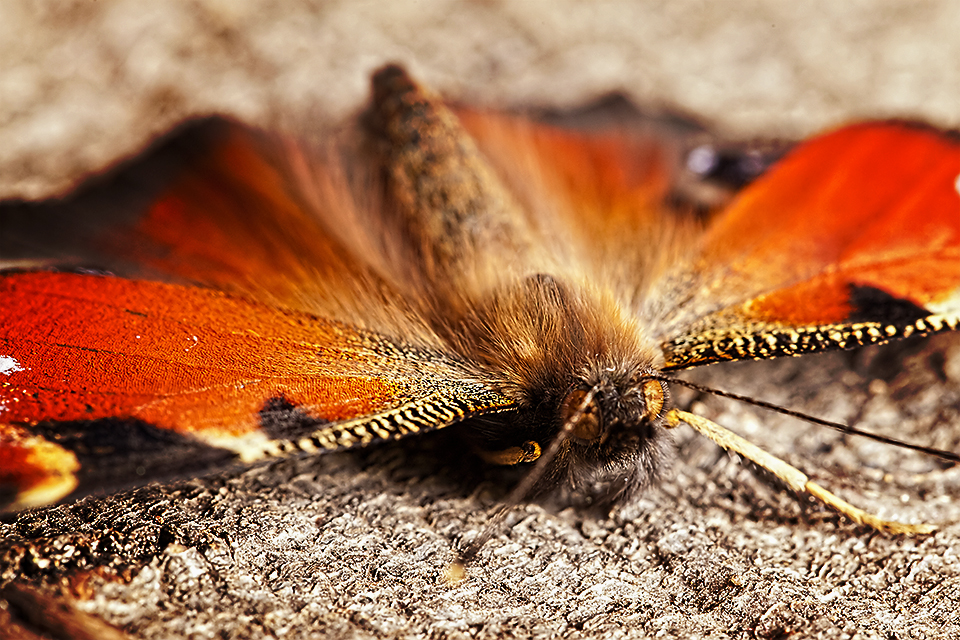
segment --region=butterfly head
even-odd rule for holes
[[[480,436],[479,447],[486,451],[514,451],[534,442],[543,452],[543,474],[534,491],[558,487],[576,501],[608,504],[632,496],[654,478],[668,455],[668,437],[661,425],[669,398],[665,385],[655,377],[661,355],[643,339],[643,331],[613,298],[563,279],[539,275],[524,281],[515,291],[502,292],[471,326],[470,341],[479,359],[486,358],[502,376],[498,385],[505,395],[514,399],[517,411],[490,419],[473,431]]]
[[[557,405],[553,433],[560,442],[552,476],[554,482],[560,480],[576,497],[603,504],[629,499],[656,477],[668,454],[668,437],[661,423],[669,397],[667,387],[658,380],[646,377],[650,372],[636,371],[631,368],[606,367],[572,386]]]

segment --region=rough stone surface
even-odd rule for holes
[[[932,537],[898,539],[865,531],[787,492],[684,429],[677,433],[678,460],[659,487],[610,516],[529,503],[517,507],[459,584],[443,580],[457,544],[478,534],[510,487],[511,474],[486,470],[460,449],[455,434],[442,434],[364,452],[276,462],[233,475],[171,484],[24,514],[0,523],[0,578],[59,588],[86,610],[141,638],[489,638],[618,637],[707,638],[935,638],[960,636],[960,471],[925,457],[828,432],[750,407],[677,392],[677,401],[745,434],[862,506],[899,519],[947,523]],[[851,119],[905,114],[948,126],[960,124],[960,10],[954,3],[739,3],[259,2],[22,1],[0,6],[0,194],[46,195],[126,154],[189,113],[228,112],[263,124],[341,117],[363,101],[369,71],[388,59],[403,61],[421,78],[447,94],[490,104],[571,105],[612,89],[625,90],[643,104],[695,113],[729,134],[740,136],[801,135]],[[960,338],[944,338],[786,361],[716,366],[697,373],[696,380],[940,448],[960,451]]]

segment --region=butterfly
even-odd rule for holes
[[[923,532],[931,527],[888,522],[858,509],[808,479],[802,472],[702,417],[670,406],[673,373],[718,362],[803,355],[955,330],[960,326],[960,143],[955,137],[917,124],[890,122],[851,125],[803,143],[708,219],[673,203],[675,149],[647,134],[616,128],[568,129],[502,113],[450,106],[393,64],[374,74],[371,103],[358,118],[312,141],[220,119],[192,123],[153,148],[151,163],[117,172],[127,188],[84,195],[95,215],[78,217],[70,201],[10,207],[0,222],[0,438],[0,498],[13,510],[140,479],[176,476],[269,457],[362,447],[463,423],[470,444],[490,463],[533,467],[521,494],[557,485],[600,505],[629,499],[656,478],[664,465],[671,429],[683,422],[859,522],[897,533]]]

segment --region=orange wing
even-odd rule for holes
[[[897,122],[851,126],[804,143],[749,188],[709,226],[700,244],[699,256],[682,272],[663,284],[684,291],[688,297],[658,321],[659,336],[665,341],[669,368],[681,368],[721,360],[792,355],[831,348],[843,348],[956,328],[960,302],[960,143],[956,138],[922,127]]]
[[[690,207],[667,206],[684,178],[682,155],[689,144],[681,128],[661,126],[636,113],[624,114],[587,130],[534,122],[521,117],[463,108],[456,111],[464,126],[523,205],[524,211],[541,234],[541,241],[556,254],[566,256],[560,265],[574,264],[568,277],[577,278],[586,272],[592,281],[617,292],[636,307],[649,290],[692,245],[702,226]]]
[[[91,275],[40,272],[7,274],[0,277],[0,440],[3,462],[0,484],[17,505],[44,500],[80,481],[82,490],[107,482],[97,470],[136,478],[130,467],[153,467],[150,474],[170,475],[182,471],[169,454],[190,444],[205,451],[202,463],[230,461],[234,454],[248,461],[285,447],[309,450],[342,448],[444,426],[481,411],[495,411],[507,402],[474,380],[466,366],[442,355],[302,313],[276,309],[209,290]],[[67,422],[89,427],[102,419],[114,420],[109,435],[100,439],[96,429],[79,429],[79,439],[69,440]],[[69,452],[81,457],[96,454],[96,465],[83,465],[75,478]],[[143,451],[132,446],[135,439],[146,440]],[[137,437],[123,436],[123,430],[138,429]]]
[[[360,217],[372,208],[355,200],[358,191],[346,183],[352,157],[344,150],[298,143],[286,135],[269,133],[223,118],[211,118],[182,126],[138,158],[116,167],[106,177],[96,176],[65,200],[46,203],[5,203],[0,212],[0,257],[28,267],[70,265],[131,277],[206,286],[287,307],[388,330],[397,328],[392,319],[406,313],[396,291],[370,265],[370,256],[378,253],[376,230]]]

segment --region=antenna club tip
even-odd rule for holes
[[[466,566],[462,561],[458,560],[448,565],[443,575],[443,579],[445,583],[451,586],[455,585],[465,579],[466,575]]]
[[[881,530],[894,535],[917,536],[928,535],[934,533],[938,530],[938,526],[933,524],[907,524],[896,522],[886,522],[880,527],[875,527]]]

